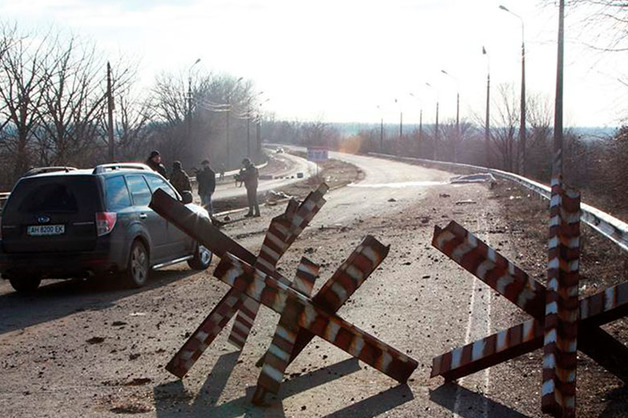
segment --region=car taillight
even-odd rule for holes
[[[100,236],[106,235],[112,231],[116,223],[117,219],[117,214],[114,212],[96,212],[96,219],[97,235]]]

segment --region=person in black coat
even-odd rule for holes
[[[204,160],[202,163],[202,170],[197,173],[198,193],[201,199],[201,203],[211,215],[213,215],[212,194],[214,193],[216,185],[216,176],[214,171],[210,168],[210,164],[208,160]]]
[[[159,151],[155,150],[150,153],[150,157],[146,160],[145,164],[151,168],[154,171],[160,174],[165,178],[168,179],[168,175],[164,166],[161,162],[161,157]]]

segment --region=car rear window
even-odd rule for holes
[[[118,176],[107,178],[105,182],[107,209],[110,211],[118,211],[131,206],[132,205],[129,193],[125,180],[123,176]]]
[[[85,176],[53,176],[37,178],[25,179],[18,183],[7,205],[6,212],[14,211],[21,214],[46,213],[77,213],[83,210],[93,210],[98,206],[99,196],[96,181],[92,178]]]

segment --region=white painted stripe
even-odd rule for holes
[[[379,357],[378,361],[380,368],[384,371],[386,371],[392,361],[392,357],[387,351],[383,351],[381,356]]]
[[[371,263],[371,267],[373,268],[380,263],[382,259],[381,255],[376,252],[372,247],[368,246],[366,246],[360,253],[366,257]]]
[[[503,330],[497,334],[496,351],[496,352],[500,352],[506,349],[507,347],[507,330]]]
[[[487,253],[487,255],[488,259],[494,263],[496,263],[497,257],[495,250],[493,248],[489,247]]]
[[[480,278],[484,280],[486,279],[486,274],[494,268],[495,264],[489,260],[485,260],[477,267],[476,271],[476,275]]]
[[[513,277],[509,275],[504,275],[499,278],[496,283],[497,290],[500,294],[504,295],[506,291],[506,288],[515,281]]]
[[[255,312],[259,309],[259,303],[253,299],[249,297],[245,297],[243,302],[243,306],[245,307],[249,310]]]
[[[547,345],[551,343],[556,343],[557,339],[556,329],[551,329],[550,331],[546,331],[544,337],[544,345]]]
[[[356,283],[356,284],[360,285],[364,280],[364,274],[358,269],[353,265],[351,265],[347,268],[346,272]]]
[[[281,249],[285,249],[285,242],[269,230],[266,234],[266,238],[272,243],[276,246]]]
[[[285,362],[289,360],[290,355],[283,350],[279,347],[273,344],[271,344],[269,348],[269,352],[281,360]]]
[[[275,270],[275,265],[273,264],[261,257],[258,257],[256,260],[256,264],[259,265],[260,265],[270,272]],[[274,260],[275,263],[278,260]]]
[[[253,280],[253,282],[249,287],[253,298],[260,301],[263,290],[266,288],[266,284],[261,280],[255,279],[257,280]]]
[[[454,260],[457,261],[462,261],[463,257],[467,254],[472,251],[474,247],[470,246],[468,242],[464,241],[454,249],[450,257]]]
[[[268,246],[263,245],[260,251],[261,254],[266,254],[272,260],[272,264],[274,264],[278,261],[281,256],[282,255],[272,249]],[[259,261],[260,257],[258,257]]]
[[[450,241],[455,238],[455,235],[448,231],[445,230],[441,232],[441,233],[436,239],[436,244],[437,248],[444,248],[445,245]]]
[[[556,314],[557,314],[557,303],[554,301],[546,305],[545,315]]]
[[[548,241],[548,248],[551,249],[555,249],[559,244],[559,240],[557,236],[552,236]]]
[[[550,218],[549,225],[550,228],[553,227],[559,226],[561,222],[561,219],[559,215],[555,215]]]
[[[282,292],[278,292],[273,302],[273,308],[276,312],[281,313],[284,311],[286,304],[288,296],[286,293]]]
[[[335,341],[337,335],[339,330],[340,330],[340,325],[334,321],[330,320],[327,325],[325,332],[326,337],[331,341]]]
[[[273,381],[281,383],[283,380],[283,373],[275,368],[265,363],[263,367],[262,372],[272,379]]]
[[[558,257],[555,257],[549,261],[548,266],[549,269],[557,269],[561,266],[560,265]]]
[[[362,336],[358,335],[356,335],[353,339],[349,348],[349,353],[355,357],[359,357],[361,354],[362,350],[364,346],[364,340]]]
[[[548,395],[553,393],[555,388],[554,382],[552,379],[546,380],[548,381],[543,382],[542,389],[542,396]]]
[[[309,328],[315,320],[317,316],[317,314],[313,306],[312,306],[308,304],[306,305],[305,305],[304,309],[299,319],[299,325],[305,328]]]
[[[286,328],[285,328],[281,323],[277,325],[276,330],[276,335],[277,335],[287,341],[294,341],[296,338],[296,334],[292,331]]]
[[[534,320],[530,320],[523,323],[523,333],[522,338],[523,336],[523,341],[529,341],[533,340],[535,335],[534,332]]]
[[[292,234],[290,230],[285,226],[279,223],[275,223],[274,226],[275,230],[276,228],[278,232],[287,237],[291,236]]]
[[[472,360],[474,361],[479,359],[483,357],[484,356],[484,352],[485,346],[486,344],[484,339],[474,342],[472,348]]]
[[[459,347],[452,351],[452,355],[451,368],[452,370],[457,368],[460,366],[462,353],[463,349],[462,347]]]
[[[331,289],[338,297],[341,301],[345,301],[348,299],[348,295],[346,291],[343,286],[339,283],[338,282],[334,282],[331,288]]]
[[[208,333],[203,331],[199,331],[195,336],[195,337],[198,341],[203,342],[205,341],[209,334]]]
[[[246,324],[243,323],[239,321],[235,321],[233,327],[238,329],[248,335],[248,334],[250,331],[250,327]]]
[[[544,355],[543,362],[543,368],[546,369],[553,369],[557,366],[556,365],[555,357],[553,353],[548,354]]]

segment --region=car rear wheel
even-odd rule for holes
[[[124,273],[124,280],[129,287],[135,288],[139,288],[145,285],[148,279],[150,269],[148,252],[144,244],[140,241],[135,241],[131,248],[127,269]]]
[[[31,293],[35,291],[39,286],[41,282],[41,277],[37,276],[13,276],[8,277],[13,289],[20,293]]]
[[[188,260],[189,267],[195,270],[206,270],[209,266],[211,262],[213,256],[212,252],[205,247],[199,244],[197,244],[193,259]]]

